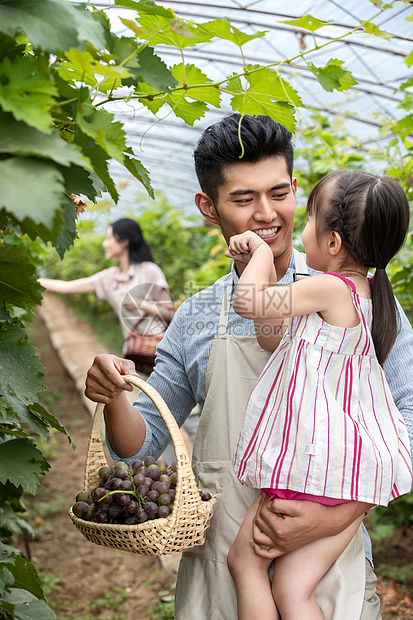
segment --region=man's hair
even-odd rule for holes
[[[255,163],[270,157],[281,157],[285,160],[290,178],[292,178],[293,169],[294,147],[292,141],[292,133],[269,117],[263,115],[245,116],[235,113],[210,126],[206,129],[201,136],[194,151],[195,171],[201,188],[215,204],[217,199],[218,189],[225,181],[225,168],[233,164],[246,162]]]

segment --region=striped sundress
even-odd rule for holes
[[[390,500],[409,492],[412,487],[412,466],[408,433],[404,422],[394,403],[386,378],[376,356],[370,332],[372,313],[372,300],[360,297],[351,281],[340,276],[350,287],[354,304],[361,321],[356,327],[346,328],[329,325],[316,313],[291,318],[289,328],[276,351],[271,356],[249,398],[233,461],[236,475],[245,484],[254,488],[287,489],[301,493],[342,500],[353,500],[386,506]]]

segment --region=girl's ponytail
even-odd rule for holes
[[[371,281],[372,303],[372,312],[373,316],[371,333],[379,363],[383,364],[393,345],[396,338],[398,329],[399,315],[393,291],[385,269],[377,269]]]

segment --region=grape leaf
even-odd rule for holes
[[[12,60],[5,58],[0,64],[0,103],[4,111],[12,113],[17,120],[24,120],[27,124],[47,133],[52,133],[52,122],[50,110],[54,102],[54,98],[57,94],[57,90],[51,82],[49,74],[40,72],[34,62],[28,57],[18,57]]]
[[[20,588],[29,592],[38,599],[46,600],[39,577],[35,568],[31,562],[27,562],[25,558],[20,555],[16,555],[14,564],[8,566],[8,568],[13,575],[15,580],[13,586],[16,588]]]
[[[386,40],[390,40],[393,36],[392,34],[386,31],[382,30],[377,26],[374,23],[366,21],[360,21],[360,25],[364,28],[363,29],[366,33],[367,34],[386,39]]]
[[[187,47],[195,46],[197,44],[211,40],[212,36],[200,27],[193,23],[175,19],[171,20],[160,16],[146,14],[138,17],[136,21],[141,25],[134,27],[134,31],[139,37],[148,39],[151,45],[163,44],[176,47],[181,50]],[[181,24],[181,29],[178,28]]]
[[[136,71],[136,76],[154,88],[161,91],[169,91],[169,89],[178,83],[171,73],[164,62],[155,54],[152,47],[146,47],[140,51],[137,57],[139,67]],[[135,73],[128,63],[126,65],[130,71],[130,72]]]
[[[294,106],[303,105],[296,91],[290,87],[274,71],[269,71],[252,73],[246,76],[249,86],[247,89],[243,90],[241,80],[237,77],[232,77],[228,83],[228,90],[232,95],[231,106],[234,111],[239,111],[241,115],[250,114],[259,114],[268,115],[291,131],[294,131],[295,127]],[[281,101],[272,101],[279,97]],[[293,105],[288,102],[292,101]]]
[[[113,200],[117,203],[119,196],[114,183],[108,171],[108,162],[109,156],[99,145],[86,142],[82,148],[84,153],[91,163],[94,171],[102,182],[109,193]]]
[[[46,424],[50,427],[58,431],[67,436],[69,443],[72,444],[75,450],[75,445],[70,435],[63,425],[62,426],[55,416],[54,416],[48,411],[39,403],[35,403],[29,407],[30,411],[36,414],[43,419]]]
[[[147,191],[150,196],[154,199],[155,197],[153,189],[151,185],[149,174],[146,169],[139,160],[135,159],[125,156],[124,165],[127,169],[134,177],[140,181]]]
[[[51,163],[45,160],[38,160],[34,158],[16,157],[0,160],[0,209],[4,208],[20,220],[30,219],[37,224],[43,224],[47,229],[52,230],[54,226],[54,215],[60,207],[64,190],[63,178],[59,170]]]
[[[14,620],[56,620],[56,616],[52,610],[45,601],[41,600],[32,600],[29,605],[21,604],[14,606]]]
[[[36,448],[29,439],[19,439],[10,440],[0,444],[0,483],[5,483],[9,480],[14,486],[26,489],[33,495],[39,482],[38,477],[51,467],[43,457],[41,452]]]
[[[22,30],[27,36],[34,48],[39,48],[54,54],[60,50],[67,50],[73,47],[82,47],[88,40],[97,50],[105,47],[104,29],[101,23],[87,10],[83,7],[77,6],[67,0],[45,0],[30,3],[26,0],[14,0],[10,2],[0,2],[0,31],[13,38],[17,31]]]
[[[189,93],[185,93],[177,92],[167,96],[166,100],[177,117],[182,118],[187,125],[193,126],[195,120],[198,120],[203,117],[208,108],[206,104],[202,102],[196,101],[191,102],[186,99],[185,95],[190,97]]]
[[[405,59],[405,61],[406,65],[410,68],[413,64],[413,49],[407,56]]]
[[[185,93],[184,91],[185,96],[197,101],[208,103],[217,107],[220,107],[220,91],[215,87],[208,87],[207,84],[212,84],[214,83],[199,69],[193,64],[184,65],[183,63],[171,67],[171,72],[180,84],[190,87]]]
[[[94,173],[75,165],[72,165],[68,167],[61,167],[60,170],[64,178],[65,189],[68,194],[73,194],[77,195],[81,194],[87,196],[91,201],[97,196],[101,196],[102,192],[106,191],[105,187],[98,176]]]
[[[151,0],[115,0],[115,5],[117,6],[135,10],[139,12],[146,12],[151,14],[158,15],[162,16],[168,19],[174,19],[174,14],[172,10],[161,7]]]
[[[326,22],[324,22],[316,18],[309,14],[296,19],[290,20],[283,20],[278,23],[283,23],[305,29],[313,32],[324,26],[334,24],[334,20],[330,20]]]
[[[35,267],[30,261],[25,248],[23,246],[9,245],[3,245],[0,249],[0,299],[5,302],[20,307],[30,309],[35,304],[41,303],[41,288],[37,280],[37,276]]]
[[[75,164],[84,168],[91,168],[90,163],[83,155],[79,147],[68,143],[60,138],[58,134],[47,135],[32,127],[29,127],[23,122],[16,121],[11,114],[5,114],[0,111],[0,126],[8,130],[0,131],[0,153],[10,153],[14,155],[43,157],[54,161],[64,166]]]
[[[125,133],[122,128],[122,123],[118,121],[114,121],[114,115],[102,109],[96,109],[89,101],[85,101],[79,104],[76,119],[79,127],[84,133],[95,140],[98,145],[112,157],[123,164],[124,152],[126,147],[125,138]]]
[[[63,215],[64,219],[64,224],[59,233],[56,240],[54,240],[53,244],[62,260],[66,250],[68,250],[73,243],[77,235],[76,225],[77,213],[75,206],[72,200],[65,196]]]
[[[231,24],[228,18],[219,19],[218,19],[200,24],[200,30],[204,32],[212,37],[216,36],[222,39],[231,41],[239,47],[252,40],[263,37],[268,31],[259,31],[250,35],[241,31]]]
[[[152,99],[151,97],[157,92],[153,87],[144,82],[139,82],[136,87],[135,93],[139,98],[140,103],[144,104],[155,116],[160,108],[164,105],[165,101],[165,97],[163,96]],[[141,96],[147,94],[149,97]]]
[[[329,92],[336,90],[341,91],[349,89],[352,86],[358,83],[349,71],[343,68],[344,61],[335,59],[330,59],[325,67],[316,67],[313,63],[308,64],[310,69],[324,89]]]

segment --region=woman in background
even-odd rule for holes
[[[151,251],[144,238],[139,223],[129,218],[123,218],[116,221],[108,227],[106,237],[103,243],[106,259],[117,261],[117,265],[98,272],[94,275],[69,281],[54,279],[40,278],[39,282],[49,291],[64,294],[76,294],[95,293],[98,298],[106,301],[111,305],[119,320],[124,338],[123,355],[134,361],[138,372],[149,374],[153,370],[154,359],[150,356],[133,356],[127,353],[127,338],[132,330],[136,333],[149,334],[158,336],[164,333],[175,312],[166,279],[160,267],[155,264]]]

